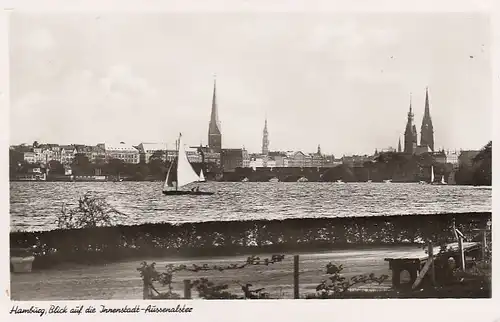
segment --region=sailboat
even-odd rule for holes
[[[439,181],[434,182],[435,178],[433,167],[432,165],[431,168],[431,179],[430,183],[434,185],[447,185],[447,184],[444,179],[444,175],[441,176],[441,180]]]
[[[180,189],[194,182],[198,182],[200,180],[200,176],[195,172],[187,157],[182,139],[182,133],[179,136],[177,151],[177,157],[175,161],[170,164],[162,192],[166,195],[210,195],[214,194],[213,192],[199,191],[197,187],[190,190],[182,190]]]
[[[206,180],[203,173],[203,169],[201,169],[200,172],[199,178],[199,182],[206,182]]]

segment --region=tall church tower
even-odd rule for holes
[[[221,150],[221,127],[220,122],[218,116],[217,104],[216,95],[216,80],[214,79],[213,97],[212,102],[211,119],[210,119],[208,135],[208,142],[209,148],[219,151]]]
[[[399,137],[398,146],[397,152],[400,153],[402,152],[401,140]]]
[[[404,152],[407,153],[412,154],[416,151],[417,143],[417,132],[416,127],[413,123],[414,114],[413,114],[412,110],[411,93],[410,96],[410,104],[408,116],[407,123],[404,135]]]
[[[428,88],[426,88],[425,109],[421,127],[421,136],[420,145],[423,146],[427,146],[432,150],[430,151],[434,151],[434,134],[432,120],[430,114],[429,101],[428,92]]]
[[[269,138],[267,126],[267,116],[265,120],[265,125],[263,130],[262,149],[262,154],[264,155],[268,155],[269,153]]]

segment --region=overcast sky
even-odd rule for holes
[[[412,91],[414,113],[420,141],[420,127],[424,109],[425,87],[429,86],[431,113],[434,125],[436,147],[451,149],[479,149],[492,138],[489,19],[479,14],[276,14],[94,14],[29,15],[12,13],[10,27],[11,81],[10,144],[39,142],[92,144],[121,141],[133,144],[144,142],[173,142],[180,131],[191,145],[206,144],[213,86],[213,73],[217,74],[219,117],[222,123],[223,147],[244,147],[253,152],[260,151],[264,119],[267,114],[271,150],[301,150],[314,153],[319,143],[323,151],[337,155],[373,153],[376,148],[395,147],[405,128],[410,96]]]

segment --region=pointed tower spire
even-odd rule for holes
[[[263,131],[262,150],[262,154],[264,155],[268,155],[269,153],[269,137],[267,125],[267,116],[266,114],[265,121],[265,125]]]
[[[401,140],[399,137],[398,144],[398,148],[397,152],[400,153],[402,152],[401,141]]]
[[[421,127],[421,136],[420,145],[429,147],[431,151],[434,151],[434,134],[432,121],[430,113],[429,100],[428,87],[426,87],[425,109]]]
[[[413,123],[413,119],[414,115],[412,109],[412,95],[410,92],[410,98],[409,111],[407,117],[407,121],[406,128],[404,134],[404,152],[407,153],[413,154],[415,152],[416,144],[416,129]]]
[[[216,79],[214,74],[213,96],[212,101],[211,117],[209,124],[208,143],[209,147],[217,150],[221,150],[221,129],[220,122],[218,116],[218,110],[216,92]]]

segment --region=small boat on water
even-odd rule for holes
[[[342,184],[346,183],[344,182],[340,179],[336,180],[336,183],[338,184]]]
[[[276,177],[274,177],[270,179],[269,182],[275,183],[280,181],[279,180],[277,177]]]
[[[392,179],[387,179],[382,181],[385,183],[392,183]]]
[[[308,182],[309,181],[306,177],[302,177],[298,179],[297,182]]]
[[[189,190],[180,190],[188,185],[200,181],[200,177],[194,170],[187,157],[182,139],[182,134],[180,134],[177,144],[177,156],[175,161],[170,164],[167,174],[162,193],[169,196],[182,195],[213,195],[215,192],[201,191],[200,192],[199,187],[194,187]]]
[[[203,169],[200,170],[199,181],[197,182],[206,182],[206,180],[203,173]]]
[[[434,181],[435,179],[434,170],[432,165],[431,167],[431,178],[430,183],[433,185],[447,185],[447,184],[444,179],[444,175],[441,176],[441,181]]]
[[[250,180],[246,177],[242,179],[241,182],[247,182]]]

